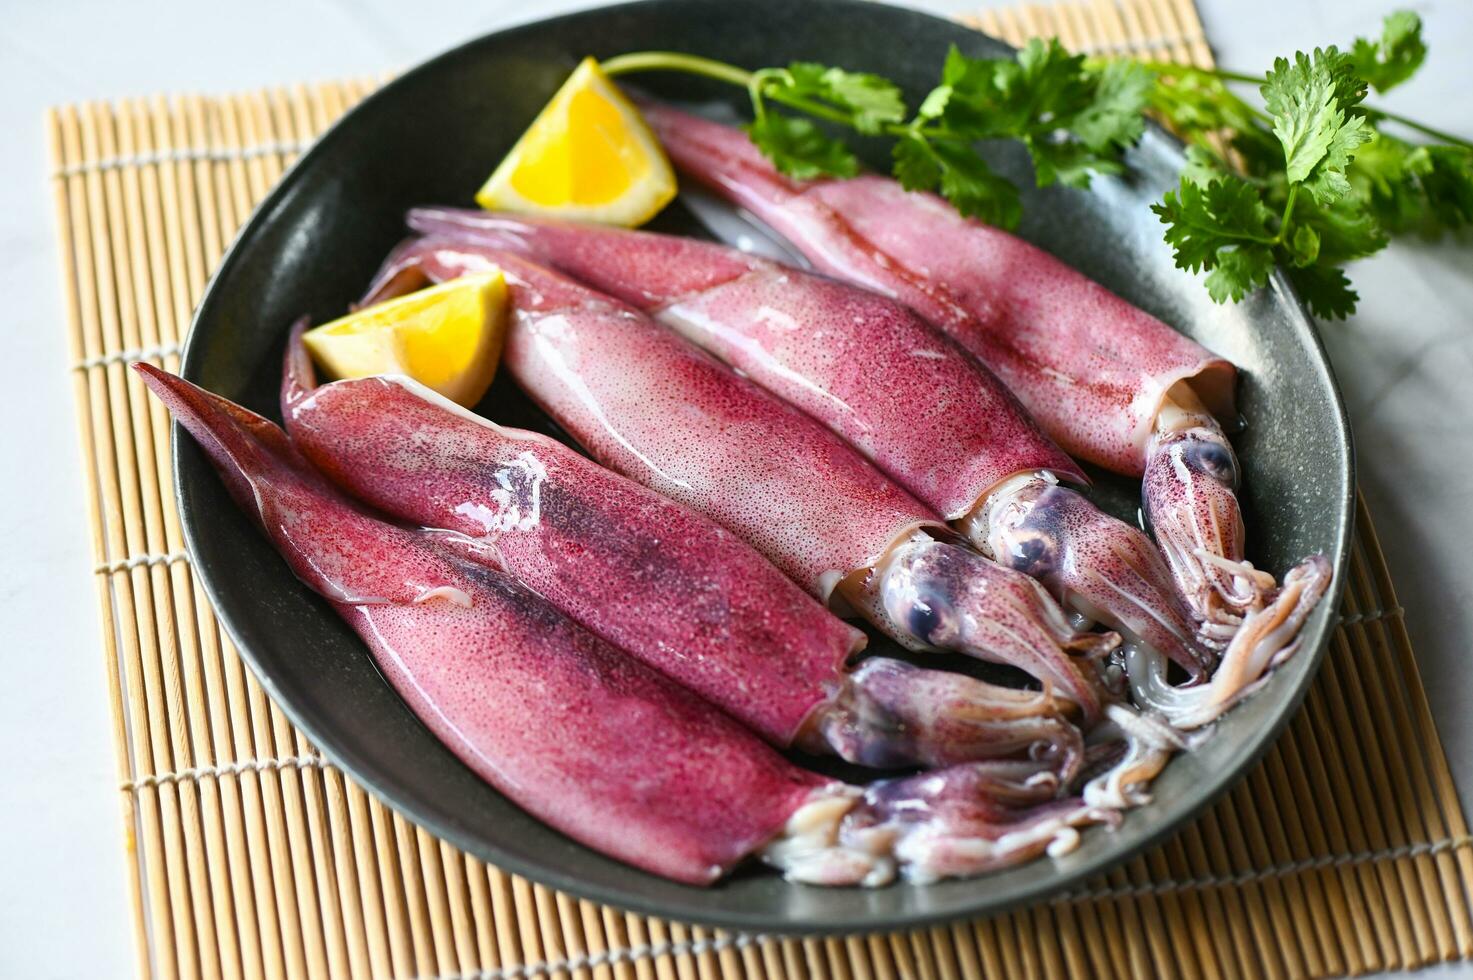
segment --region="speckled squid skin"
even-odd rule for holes
[[[296,454],[281,431],[264,419],[159,370],[140,365],[145,380],[211,457],[238,503],[259,522],[300,579],[325,596],[364,639],[381,670],[424,723],[471,769],[536,817],[594,849],[654,873],[692,884],[707,884],[780,833],[793,811],[832,781],[791,765],[762,741],[709,704],[585,630],[506,574],[465,561],[440,548],[433,536],[384,524],[349,502]]]
[[[494,267],[506,273],[513,311],[502,362],[522,388],[600,462],[642,484],[707,515],[740,536],[811,593],[825,602],[842,577],[873,564],[894,541],[920,527],[945,528],[936,515],[877,471],[836,436],[637,311],[511,253],[422,238],[390,257],[371,295],[382,295],[409,268],[435,282]]]
[[[843,685],[843,665],[865,644],[865,635],[837,618],[732,533],[697,513],[608,470],[547,436],[494,424],[443,400],[405,378],[371,378],[314,386],[299,342],[294,340],[283,390],[283,415],[294,444],[337,485],[394,517],[452,532],[441,543],[506,570],[588,629],[711,701],[780,747],[790,744],[810,714]]]
[[[664,402],[635,398],[591,403],[583,393],[591,386],[571,368],[556,383],[576,394],[562,403],[582,404],[583,415],[559,418],[560,406],[551,413],[581,441],[581,431],[620,430],[629,445],[609,465],[649,487],[657,477],[696,490],[686,500],[762,550],[771,530],[761,509],[753,509],[745,494],[750,479],[724,483],[705,470],[667,452],[662,429],[639,415],[652,405],[667,413],[679,431],[692,431],[725,459],[738,455],[742,467],[763,467],[773,458],[795,476],[785,478],[802,500],[781,502],[794,522],[813,521],[820,527],[871,526],[886,514],[873,501],[909,500],[916,521],[864,563],[826,574],[814,591],[824,599],[839,581],[843,600],[887,634],[912,649],[946,649],[1024,669],[1079,705],[1089,719],[1099,714],[1099,691],[1075,653],[1102,652],[1119,641],[1118,635],[1077,633],[1046,593],[1025,576],[988,560],[947,534],[934,536],[919,527],[939,531],[941,522],[808,416],[787,406],[762,407],[774,399],[640,314],[549,271],[484,243],[463,237],[411,239],[389,257],[368,294],[372,300],[496,264],[511,275],[572,287],[567,301],[584,316],[601,304],[642,320],[662,340],[660,350],[681,350],[708,368],[694,394],[650,380]],[[944,580],[913,567],[922,552],[904,544],[917,535],[932,553],[946,553],[969,574]],[[736,401],[749,406],[739,425],[713,424],[709,406]],[[918,617],[947,624],[935,637],[943,646],[910,632]],[[629,359],[634,371],[680,369],[682,361]],[[834,496],[823,485],[834,471],[844,475],[843,494]],[[533,303],[535,291],[512,287],[512,304]],[[517,379],[536,398],[547,377],[523,378]],[[768,554],[785,570],[803,555]],[[644,460],[662,458],[667,469],[659,473]],[[804,539],[796,534],[775,542],[779,548]],[[906,610],[896,616],[883,595],[889,596]],[[867,482],[853,489],[852,474],[861,474]],[[515,325],[507,351],[518,349]],[[867,486],[884,496],[865,496]],[[705,420],[693,431],[692,419]]]
[[[526,253],[647,312],[781,398],[827,425],[903,486],[951,521],[970,513],[992,487],[1012,474],[1043,470],[1080,484],[1088,481],[1075,463],[1040,430],[1013,395],[976,359],[905,306],[887,297],[709,242],[535,217],[440,209],[418,209],[409,213],[409,226],[425,233],[473,236],[495,246]]]
[[[421,209],[410,215],[410,224],[453,242],[468,255],[509,244],[564,266],[565,271],[617,289],[632,302],[648,304],[665,320],[785,400],[818,418],[912,491],[959,518],[990,510],[1008,479],[1062,471],[1083,480],[1074,464],[1035,427],[1021,406],[994,385],[991,401],[976,386],[994,380],[969,354],[954,346],[903,306],[876,294],[709,244],[664,236],[588,228],[511,216]],[[1150,642],[1198,676],[1209,661],[1174,590],[1169,569],[1145,533],[1099,511],[1084,496],[1059,486],[1049,497],[1057,506],[1033,509],[1031,523],[1004,536],[973,533],[975,519],[957,521],[1003,566],[1039,578],[1060,601],[1087,608],[1089,615]],[[1067,630],[1055,631],[1054,642],[1007,644],[1040,651],[1040,663],[1018,649],[1008,660],[1038,677],[1058,676],[1070,695],[1093,712],[1099,705],[1077,672],[1064,669],[1056,654]],[[972,562],[946,594],[954,596],[966,576],[980,583],[989,570]],[[934,613],[948,604],[906,597],[912,612]],[[1043,603],[1016,605],[1022,623],[1035,623]],[[1001,620],[1011,607],[1004,603],[967,604]],[[947,360],[909,356],[921,343]],[[902,634],[926,635],[906,622]],[[1046,544],[1043,560],[1028,551]],[[937,365],[955,370],[925,373]]]
[[[936,195],[906,191],[891,179],[875,176],[798,184],[780,175],[740,131],[658,104],[644,104],[643,111],[677,167],[774,227],[823,271],[901,300],[979,357],[1013,391],[1054,440],[1072,454],[1125,475],[1141,477],[1154,418],[1169,387],[1186,378],[1219,419],[1233,416],[1234,366],[1038,248],[1013,235],[962,216]]]

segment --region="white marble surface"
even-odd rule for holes
[[[170,91],[224,92],[269,84],[367,73],[403,66],[477,33],[588,3],[423,0],[411,5],[383,0],[259,0],[250,4],[201,4],[178,0],[139,4],[79,0],[9,1],[0,40],[0,131],[10,134],[0,170],[0,294],[9,382],[0,388],[0,416],[7,420],[0,483],[0,533],[10,542],[0,563],[0,632],[5,683],[0,689],[0,745],[5,745],[0,794],[0,976],[45,978],[127,974],[133,961],[111,735],[89,558],[41,117],[45,106],[79,100]],[[1392,566],[1436,714],[1466,800],[1473,801],[1473,675],[1466,667],[1473,624],[1473,439],[1466,421],[1473,413],[1473,246],[1401,245],[1353,270],[1364,300],[1357,318],[1324,330],[1353,416],[1360,453],[1360,474]],[[1373,31],[1388,4],[1369,0],[1201,0],[1208,32],[1223,64],[1257,70],[1275,54]],[[1446,129],[1473,135],[1467,52],[1473,49],[1473,5],[1463,0],[1407,0],[1426,18],[1432,59],[1415,85],[1394,94],[1388,104]],[[924,0],[920,5],[948,13],[976,5],[965,0]],[[1448,967],[1421,976],[1465,975],[1465,967]]]

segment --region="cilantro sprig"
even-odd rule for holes
[[[1370,89],[1381,93],[1410,79],[1427,56],[1419,18],[1408,11],[1387,16],[1379,39],[1357,38],[1347,52],[1331,47],[1278,60],[1261,80],[1240,73],[1151,64],[1158,77],[1150,108],[1190,144],[1181,186],[1155,207],[1182,268],[1207,271],[1207,286],[1218,301],[1237,300],[1262,285],[1275,264],[1282,266],[1314,314],[1326,318],[1343,318],[1354,311],[1358,299],[1343,266],[1386,247],[1392,236],[1412,232],[1435,235],[1473,223],[1473,143],[1363,103]],[[1229,86],[1260,83],[1261,105],[1252,104]],[[1419,144],[1396,134],[1398,128],[1434,141]]]
[[[989,167],[977,146],[1000,139],[1020,142],[1031,158],[1036,183],[1088,188],[1093,175],[1120,173],[1124,151],[1141,137],[1147,111],[1164,121],[1188,143],[1187,164],[1178,187],[1155,206],[1179,267],[1204,274],[1206,288],[1216,302],[1238,301],[1266,283],[1275,266],[1283,267],[1316,316],[1347,317],[1359,301],[1343,266],[1385,247],[1391,236],[1414,232],[1435,235],[1473,223],[1473,142],[1364,103],[1369,90],[1384,92],[1411,79],[1427,56],[1421,20],[1406,10],[1386,17],[1380,37],[1278,59],[1263,77],[1122,58],[1095,60],[1068,53],[1056,40],[1031,42],[1010,58],[972,58],[953,47],[942,64],[940,82],[910,111],[898,86],[881,76],[807,62],[749,71],[705,58],[665,51],[622,55],[603,64],[610,75],[649,70],[687,71],[744,86],[754,107],[748,135],[782,172],[797,179],[852,176],[861,170],[857,156],[833,131],[840,128],[892,140],[892,173],[908,189],[935,190],[968,216],[1012,229],[1022,216],[1018,187]],[[1258,85],[1259,100],[1241,94],[1246,85]]]
[[[1088,187],[1091,174],[1120,172],[1122,151],[1138,139],[1144,128],[1142,109],[1153,78],[1148,70],[1127,61],[1095,66],[1053,41],[1033,40],[1012,58],[972,58],[952,47],[944,63],[940,81],[911,114],[897,85],[881,76],[805,62],[748,72],[710,59],[672,52],[645,52],[612,58],[602,66],[610,76],[655,69],[686,71],[742,85],[750,92],[754,118],[745,131],[780,171],[796,179],[857,174],[861,165],[849,146],[819,127],[817,120],[867,135],[891,137],[894,175],[909,189],[937,190],[963,213],[1011,229],[1022,216],[1018,188],[993,170],[975,148],[980,141],[1019,139],[1031,155],[1038,183]],[[798,115],[776,111],[774,104],[802,113]]]

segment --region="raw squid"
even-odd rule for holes
[[[963,217],[935,195],[907,192],[891,179],[874,176],[800,184],[781,176],[737,130],[661,105],[647,104],[644,111],[677,166],[706,186],[770,224],[822,271],[897,299],[916,310],[990,367],[1061,446],[1078,457],[1143,481],[1143,511],[1206,642],[1226,646],[1254,615],[1253,633],[1262,640],[1283,634],[1264,623],[1303,620],[1295,611],[1307,600],[1311,608],[1327,588],[1332,574],[1323,556],[1312,556],[1301,565],[1296,590],[1279,590],[1274,578],[1244,558],[1244,530],[1237,496],[1238,462],[1218,420],[1234,417],[1235,367],[1041,250],[1005,232]],[[1030,492],[1044,499],[1053,489],[1036,483]]]
[[[833,885],[882,885],[899,873],[918,881],[975,873],[1075,845],[1079,826],[1105,816],[1079,798],[1048,799],[1055,787],[1022,762],[976,763],[856,788],[794,766],[750,732],[686,689],[583,629],[514,578],[446,550],[439,535],[395,527],[369,515],[336,491],[298,455],[280,429],[255,414],[147,365],[136,365],[146,382],[209,455],[238,505],[256,520],[296,575],[325,598],[365,641],[376,663],[416,714],[467,766],[536,817],[592,848],[656,874],[692,884],[706,885],[754,854],[798,880]]]
[[[840,598],[898,641],[914,649],[945,649],[1019,666],[1083,708],[1088,721],[1100,716],[1101,694],[1091,660],[1114,649],[1118,636],[1078,632],[1036,581],[1001,567],[952,540],[939,517],[885,478],[838,438],[801,412],[776,400],[635,310],[511,253],[426,240],[408,243],[387,261],[370,295],[375,298],[495,266],[507,274],[514,312],[502,363],[527,393],[599,460],[619,472],[706,515],[735,532],[824,602]]]
[[[282,395],[282,413],[294,445],[338,486],[388,514],[439,530],[441,546],[513,575],[580,624],[719,706],[775,745],[837,754],[853,762],[880,767],[935,766],[1018,753],[1053,762],[1064,780],[1073,775],[1081,758],[1082,737],[1047,694],[985,684],[957,673],[926,670],[889,658],[872,657],[850,672],[845,666],[866,642],[863,634],[840,620],[737,537],[707,518],[587,459],[545,435],[495,425],[404,377],[370,378],[316,386],[298,327],[290,343]]]
[[[509,214],[418,208],[408,220],[419,231],[526,253],[648,312],[783,399],[824,423],[968,535],[972,542],[1001,563],[1039,578],[1061,600],[1161,651],[1199,679],[1209,673],[1215,655],[1197,639],[1161,555],[1143,532],[1102,512],[1059,481],[1088,482],[1076,464],[1042,432],[1008,390],[973,356],[894,299],[710,242]]]

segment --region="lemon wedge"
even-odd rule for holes
[[[591,57],[584,59],[475,196],[482,208],[551,214],[571,219],[634,227],[648,221],[674,197],[677,187],[674,173],[657,139],[634,107]]]
[[[472,407],[485,393],[494,378],[504,340],[506,324],[506,285],[502,272],[496,271],[457,279],[368,307],[306,332],[302,338],[318,365],[336,378],[354,378],[387,374],[405,374],[463,406]]]

